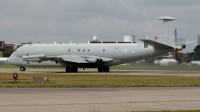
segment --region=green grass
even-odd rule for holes
[[[196,76],[160,76],[138,75],[134,76],[128,75],[115,75],[95,74],[56,74],[50,73],[46,74],[42,73],[18,73],[18,80],[15,84],[12,78],[12,73],[0,73],[0,88],[31,88],[46,87],[44,88],[53,87],[58,88],[65,87],[63,88],[82,87],[183,87],[200,86],[200,77]],[[48,83],[32,83],[33,79],[33,77],[49,77],[50,82]]]
[[[166,66],[152,65],[130,65],[126,66],[118,65],[120,66],[115,66],[111,67],[111,70],[178,70],[193,71],[200,71],[200,66]]]
[[[117,65],[119,66],[113,66],[109,68],[112,70],[178,70],[193,71],[200,71],[200,66],[167,66],[151,65],[125,65],[127,66],[121,65]],[[0,66],[0,70],[1,68],[6,69],[19,69],[19,67],[18,66],[8,65],[3,65],[5,66]],[[65,69],[65,67],[47,67],[44,69]],[[42,69],[45,67],[35,67],[38,69]],[[33,67],[25,67],[28,69],[33,69]],[[88,69],[92,69],[90,68],[86,68],[86,70]],[[96,69],[95,67],[94,69]]]

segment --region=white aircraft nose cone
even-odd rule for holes
[[[9,61],[9,57],[7,60],[5,60],[6,65]]]
[[[9,58],[6,60],[6,64],[13,64],[12,61],[13,60]]]

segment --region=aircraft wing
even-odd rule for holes
[[[97,56],[83,55],[63,55],[61,56],[57,56],[57,58],[64,60],[62,61],[77,63],[98,63],[111,61],[114,59],[102,57]]]
[[[61,56],[57,56],[56,58],[61,59],[64,61],[68,62],[79,63],[88,63],[85,59],[78,55],[65,55]]]
[[[63,62],[80,63],[100,63],[104,62],[113,61],[114,59],[103,57],[96,56],[84,55],[69,55],[53,56],[47,56],[44,54],[40,54],[36,55],[32,55],[24,56],[22,57],[24,61],[31,62],[39,62],[51,60],[51,61],[60,62],[62,63]]]

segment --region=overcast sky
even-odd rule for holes
[[[173,22],[174,28],[176,28],[178,32],[178,38],[184,37],[187,40],[197,40],[199,34],[200,35],[200,0],[0,0],[0,40],[4,41],[8,44],[17,44],[26,42],[30,41],[34,42],[51,43],[55,41],[68,43],[69,41],[76,42],[87,42],[88,40],[92,40],[92,36],[97,36],[99,40],[104,41],[123,41],[123,36],[126,34],[131,34],[136,36],[137,40],[153,33],[160,29],[162,21],[157,19],[161,16],[170,16],[177,19]],[[183,52],[191,52],[198,43],[198,42],[187,46],[187,49]]]

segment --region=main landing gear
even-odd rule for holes
[[[98,70],[98,72],[109,72],[110,68],[108,67],[99,67]]]
[[[66,67],[66,72],[78,72],[78,68],[76,67]]]
[[[24,67],[20,67],[20,71],[25,71],[27,69]]]

